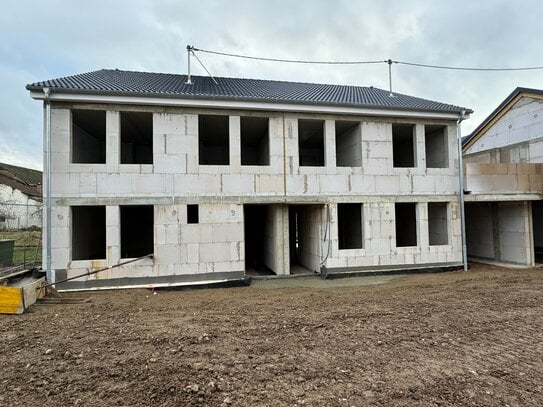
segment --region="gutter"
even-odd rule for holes
[[[192,108],[216,108],[238,110],[259,110],[285,112],[356,115],[413,118],[420,118],[450,120],[456,120],[460,112],[458,110],[438,111],[427,109],[406,109],[383,106],[369,106],[365,105],[304,102],[293,100],[261,99],[249,99],[206,96],[180,95],[167,94],[161,95],[131,94],[121,93],[111,94],[105,93],[99,94],[82,91],[75,92],[60,90],[49,98],[54,101],[65,102],[111,104],[153,105],[158,106],[174,106]],[[38,100],[44,100],[43,94],[39,90],[29,89],[31,98]],[[467,115],[472,110],[464,110]]]

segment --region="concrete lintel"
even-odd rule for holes
[[[273,110],[256,110],[254,111],[242,109],[213,108],[204,108],[181,106],[182,107],[159,105],[142,105],[111,103],[67,102],[52,102],[52,110],[64,109],[68,110],[72,109],[95,110],[122,111],[151,112],[161,114],[195,115],[204,114],[216,114],[234,116],[250,116],[276,118],[282,118],[285,113],[287,117],[307,119],[315,118],[314,114],[301,112],[285,112]],[[350,114],[342,114],[335,112],[321,115],[323,119],[341,121],[369,121],[379,123],[397,123],[404,124],[407,119],[394,116],[386,116],[366,115],[357,117]],[[409,123],[423,125],[431,124],[452,126],[456,126],[456,119],[425,118],[418,118],[414,117],[408,119]]]
[[[336,195],[280,196],[201,196],[139,197],[128,196],[124,197],[80,197],[60,198],[52,199],[55,206],[94,205],[105,205],[109,206],[124,205],[167,205],[190,204],[301,204],[319,204],[351,202],[444,202],[456,200],[458,196],[453,194],[441,195],[431,194],[407,195],[358,195]],[[528,200],[524,197],[510,200]],[[531,200],[542,199],[533,196]]]
[[[507,201],[522,201],[543,200],[543,194],[493,194],[489,193],[487,194],[466,194],[464,197],[466,202],[484,202]]]

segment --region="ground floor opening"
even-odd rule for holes
[[[319,273],[321,260],[320,243],[321,217],[322,205],[292,205],[288,207],[289,254],[290,274],[296,274]]]
[[[248,276],[283,275],[311,274],[320,272],[321,260],[320,244],[322,223],[321,219],[322,205],[313,204],[301,205],[261,204],[247,204],[243,206],[244,214],[245,270]]]
[[[273,209],[270,205],[244,205],[244,230],[245,252],[245,270],[248,275],[269,275],[276,274],[271,257],[274,244],[273,243],[274,232],[272,215]]]
[[[530,201],[513,201],[511,202],[466,202],[465,208],[466,230],[466,238],[468,257],[521,265],[534,265],[534,242],[533,238],[530,205]]]

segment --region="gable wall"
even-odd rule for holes
[[[506,163],[521,163],[525,162],[538,163],[543,163],[543,100],[527,97],[523,97],[478,140],[466,150],[464,162]]]

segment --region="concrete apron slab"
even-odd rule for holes
[[[472,257],[468,257],[468,262],[471,263],[478,263],[490,265],[499,267],[519,269],[525,269],[532,268],[532,266],[524,264],[520,264],[507,262],[495,261],[495,260]],[[543,265],[537,263],[535,267],[539,266]]]
[[[346,287],[352,287],[385,284],[403,279],[407,277],[406,275],[397,275],[360,276],[356,277],[347,277],[339,279],[331,279],[325,280],[317,276],[305,276],[296,278],[264,279],[252,279],[250,288],[261,289],[292,288],[316,288],[320,289]]]

